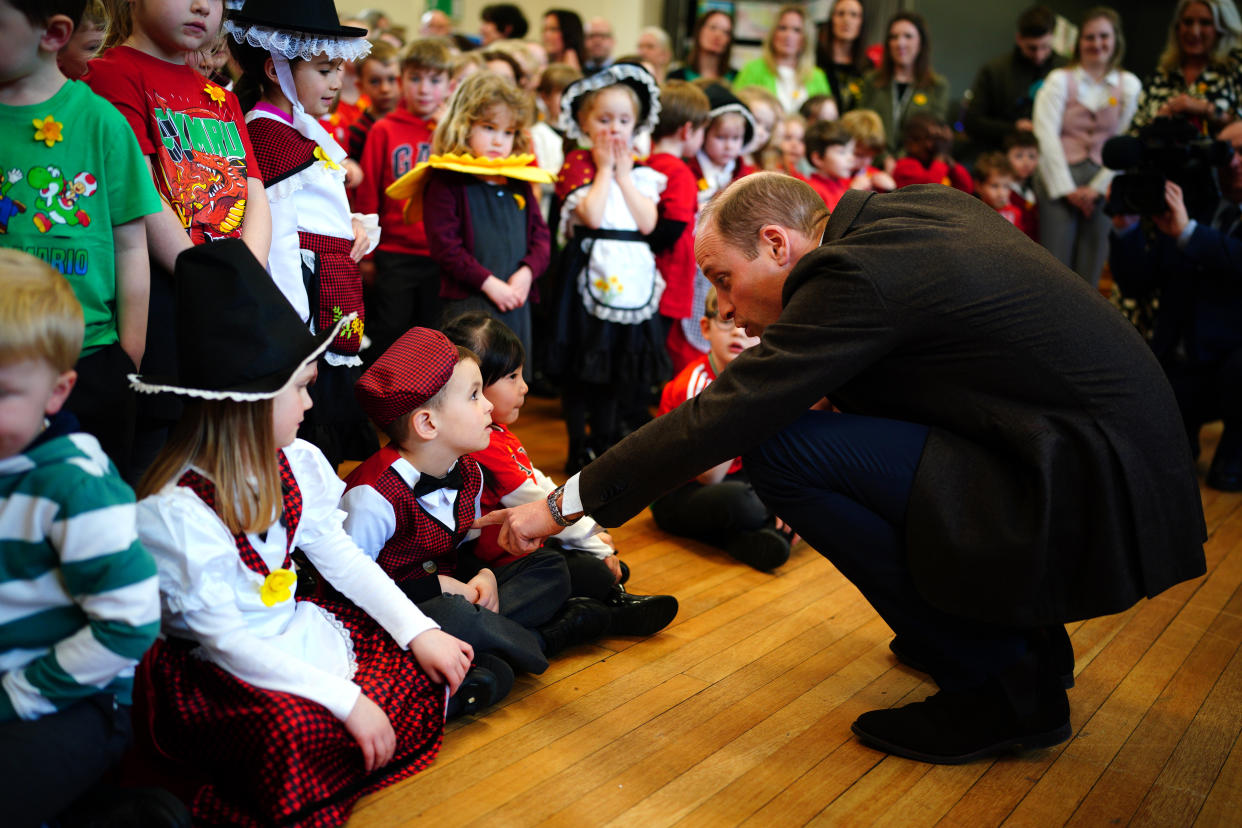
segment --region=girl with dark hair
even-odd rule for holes
[[[564,63],[581,70],[581,57],[584,53],[585,39],[582,21],[579,15],[573,11],[562,9],[551,9],[545,13],[542,31],[543,44],[548,56],[548,63]]]
[[[670,72],[667,79],[692,81],[701,77],[720,79],[732,82],[738,72],[730,66],[732,44],[733,18],[727,13],[718,9],[708,11],[699,17],[695,24],[691,39],[692,44],[690,53],[684,65]]]
[[[870,59],[866,56],[863,32],[866,20],[862,0],[835,0],[826,21],[819,26],[816,54],[816,62],[828,79],[839,113],[843,114],[853,108],[861,91],[861,82],[866,73],[875,68]]]
[[[887,26],[885,49],[880,67],[866,75],[862,83],[861,94],[856,106],[876,111],[883,122],[890,153],[896,153],[900,147],[903,127],[908,117],[915,112],[928,112],[941,121],[947,120],[950,92],[948,80],[931,69],[931,45],[925,20],[920,14],[910,11],[902,11],[894,15]]]

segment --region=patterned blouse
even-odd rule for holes
[[[1215,120],[1231,120],[1242,114],[1242,63],[1238,59],[1242,54],[1242,50],[1234,50],[1225,64],[1205,67],[1193,84],[1188,84],[1179,68],[1167,71],[1158,70],[1144,83],[1136,114],[1132,122],[1131,131],[1136,131],[1152,122],[1163,105],[1181,93],[1212,102],[1219,114]],[[1202,117],[1191,117],[1196,126],[1202,127]],[[1220,123],[1208,124],[1214,131]]]

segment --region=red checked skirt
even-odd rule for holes
[[[211,782],[196,794],[192,807],[195,824],[251,826],[336,826],[345,823],[352,805],[361,797],[427,768],[438,752],[443,735],[444,687],[431,682],[411,655],[397,647],[390,636],[354,605],[316,599],[316,603],[333,613],[350,632],[358,665],[354,681],[390,718],[398,745],[390,763],[366,775],[362,752],[341,722],[321,705],[296,695],[255,688],[214,664],[192,655],[190,643],[160,640],[144,660],[150,682],[152,733],[158,749],[169,758],[201,768]]]

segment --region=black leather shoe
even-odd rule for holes
[[[599,600],[583,597],[574,597],[567,600],[556,616],[547,624],[537,630],[543,638],[545,656],[553,656],[570,647],[595,641],[604,635],[609,629],[613,611]]]
[[[790,538],[773,528],[764,528],[759,530],[741,532],[725,546],[725,551],[732,557],[760,571],[769,572],[784,564],[790,556]]]
[[[629,594],[619,585],[611,590],[603,602],[613,612],[608,633],[616,635],[637,636],[642,637],[651,635],[668,626],[677,614],[679,607],[676,597],[666,595],[656,595],[642,596]]]
[[[1207,485],[1216,490],[1229,492],[1242,491],[1242,434],[1238,434],[1242,428],[1242,424],[1236,424],[1231,421],[1226,423],[1221,435],[1206,478]]]
[[[863,714],[852,724],[852,730],[864,744],[894,755],[936,764],[958,764],[1018,750],[1044,748],[1063,742],[1072,736],[1067,695],[1059,685],[1059,677],[1040,672],[1036,655],[1028,654],[1017,664],[979,687],[960,691],[941,691],[924,700],[898,708],[871,711]]]
[[[1028,633],[1031,649],[1045,657],[1060,680],[1063,689],[1071,689],[1074,685],[1075,656],[1068,634],[1063,625],[1056,625],[1046,628],[1042,628]],[[901,636],[896,636],[889,642],[889,648],[900,663],[908,668],[923,673],[932,674],[930,663],[932,659],[913,646],[911,642]]]
[[[475,662],[468,671],[457,690],[449,700],[446,712],[446,719],[452,719],[464,715],[473,714],[498,702],[506,696],[511,689],[515,678],[512,670],[503,660],[488,654],[476,654]]]

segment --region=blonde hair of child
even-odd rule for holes
[[[877,112],[865,109],[856,109],[846,113],[840,118],[839,122],[853,137],[857,146],[870,150],[877,154],[886,150],[887,144],[883,123]]]
[[[59,374],[71,370],[78,360],[84,336],[84,317],[81,307],[68,282],[57,270],[41,260],[16,249],[0,248],[0,337],[0,365],[28,359],[39,359],[49,363]]]
[[[280,517],[283,500],[273,425],[273,400],[254,402],[240,402],[229,400],[192,400],[186,403],[185,413],[174,427],[167,442],[136,488],[139,499],[155,493],[171,482],[175,482],[190,465],[194,465],[215,484],[216,492],[215,511],[232,534],[264,532]]]
[[[401,69],[402,73],[413,70],[420,70],[448,74],[453,68],[453,56],[442,38],[425,38],[411,41],[401,53]]]
[[[469,134],[474,125],[488,117],[498,108],[503,108],[511,114],[516,132],[514,139],[513,154],[522,154],[530,151],[529,127],[534,116],[529,94],[498,75],[488,72],[468,76],[449,99],[448,112],[434,132],[432,151],[437,154],[458,153],[469,153]]]
[[[718,315],[718,303],[716,290],[714,286],[709,288],[705,298],[704,307],[704,316],[710,319],[715,319]]]
[[[109,15],[103,0],[88,0],[85,5],[79,22],[77,27],[84,27],[88,25],[92,25],[102,29],[106,29],[109,21]]]

